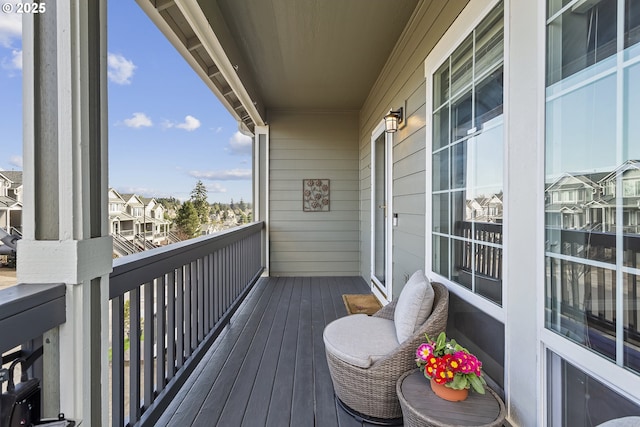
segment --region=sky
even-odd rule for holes
[[[198,180],[202,180],[208,190],[208,202],[251,201],[251,139],[239,133],[237,122],[221,104],[211,91],[133,0],[108,1],[108,90],[109,186],[123,193],[135,193],[148,197],[174,197],[185,201]],[[0,12],[0,170],[22,170],[22,64],[21,17],[17,14]]]

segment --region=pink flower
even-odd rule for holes
[[[433,346],[429,344],[423,343],[418,348],[416,352],[416,357],[424,361],[427,361],[430,355],[433,354]]]

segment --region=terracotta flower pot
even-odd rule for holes
[[[432,380],[430,380],[431,386],[434,393],[439,397],[446,400],[456,402],[465,400],[468,396],[469,389],[462,389],[458,390],[447,387],[443,384],[439,384]]]

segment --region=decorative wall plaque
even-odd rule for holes
[[[330,210],[330,179],[303,179],[303,212],[326,212]]]

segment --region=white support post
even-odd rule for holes
[[[265,221],[265,228],[263,231],[263,243],[264,253],[263,257],[264,275],[269,275],[269,126],[264,126],[256,126],[254,134],[254,152],[253,159],[254,166],[253,179],[254,183],[253,194],[253,203],[254,221]]]
[[[504,272],[505,341],[505,388],[510,421],[515,425],[544,425],[541,413],[541,375],[540,368],[542,355],[539,343],[539,314],[544,303],[539,293],[544,287],[543,263],[544,243],[544,148],[544,70],[542,66],[544,59],[539,56],[544,38],[544,28],[540,14],[544,8],[540,2],[506,1],[505,6],[505,108],[505,133],[507,157],[505,179]]]
[[[66,323],[60,326],[57,373],[54,365],[43,380],[47,384],[47,377],[59,378],[60,387],[58,396],[45,396],[51,411],[56,407],[68,417],[88,425],[106,425],[108,421],[107,393],[108,301],[108,280],[112,265],[112,242],[108,232],[107,190],[108,180],[106,82],[106,0],[59,0],[46,3],[46,12],[38,15],[24,15],[23,19],[24,199],[24,235],[18,246],[17,281],[25,283],[63,283],[67,284],[66,303]]]

